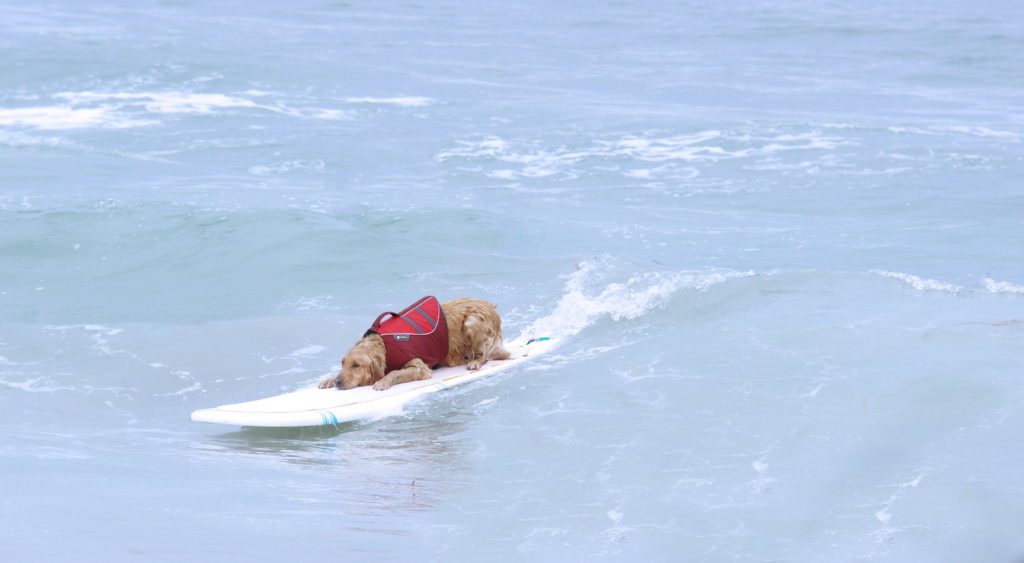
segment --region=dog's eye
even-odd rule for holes
[[[351,366],[354,368],[359,368],[360,366],[360,364],[359,363],[355,363]]]

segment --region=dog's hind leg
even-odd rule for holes
[[[385,390],[397,384],[428,379],[432,376],[432,370],[420,358],[414,358],[409,361],[400,369],[392,371],[372,386],[376,390]]]

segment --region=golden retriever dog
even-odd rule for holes
[[[441,366],[454,366],[466,364],[469,370],[479,370],[487,361],[509,359],[510,353],[504,348],[500,319],[495,306],[485,301],[471,298],[458,298],[441,304],[447,322],[448,336],[448,353]],[[343,357],[341,370],[335,377],[324,380],[318,385],[322,389],[332,388],[349,389],[372,384],[375,390],[385,390],[399,383],[429,379],[432,375],[431,368],[421,358],[413,358],[400,368],[386,373],[386,354],[384,342],[380,335],[370,332],[358,341]]]

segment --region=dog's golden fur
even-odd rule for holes
[[[449,353],[441,365],[452,366],[466,364],[469,370],[479,370],[487,361],[509,359],[510,353],[504,348],[501,327],[501,321],[495,306],[482,300],[470,298],[458,298],[442,304],[448,327]],[[396,384],[431,378],[431,368],[418,358],[411,359],[402,368],[385,373],[385,348],[383,340],[378,334],[370,333],[358,341],[344,356],[339,374],[320,383],[319,387],[348,389],[372,384],[375,390],[385,390]]]

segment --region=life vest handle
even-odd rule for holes
[[[390,315],[394,317],[400,317],[401,315],[397,313],[391,312],[384,312],[379,315],[371,326],[370,331],[379,332],[380,326],[384,317]]]

